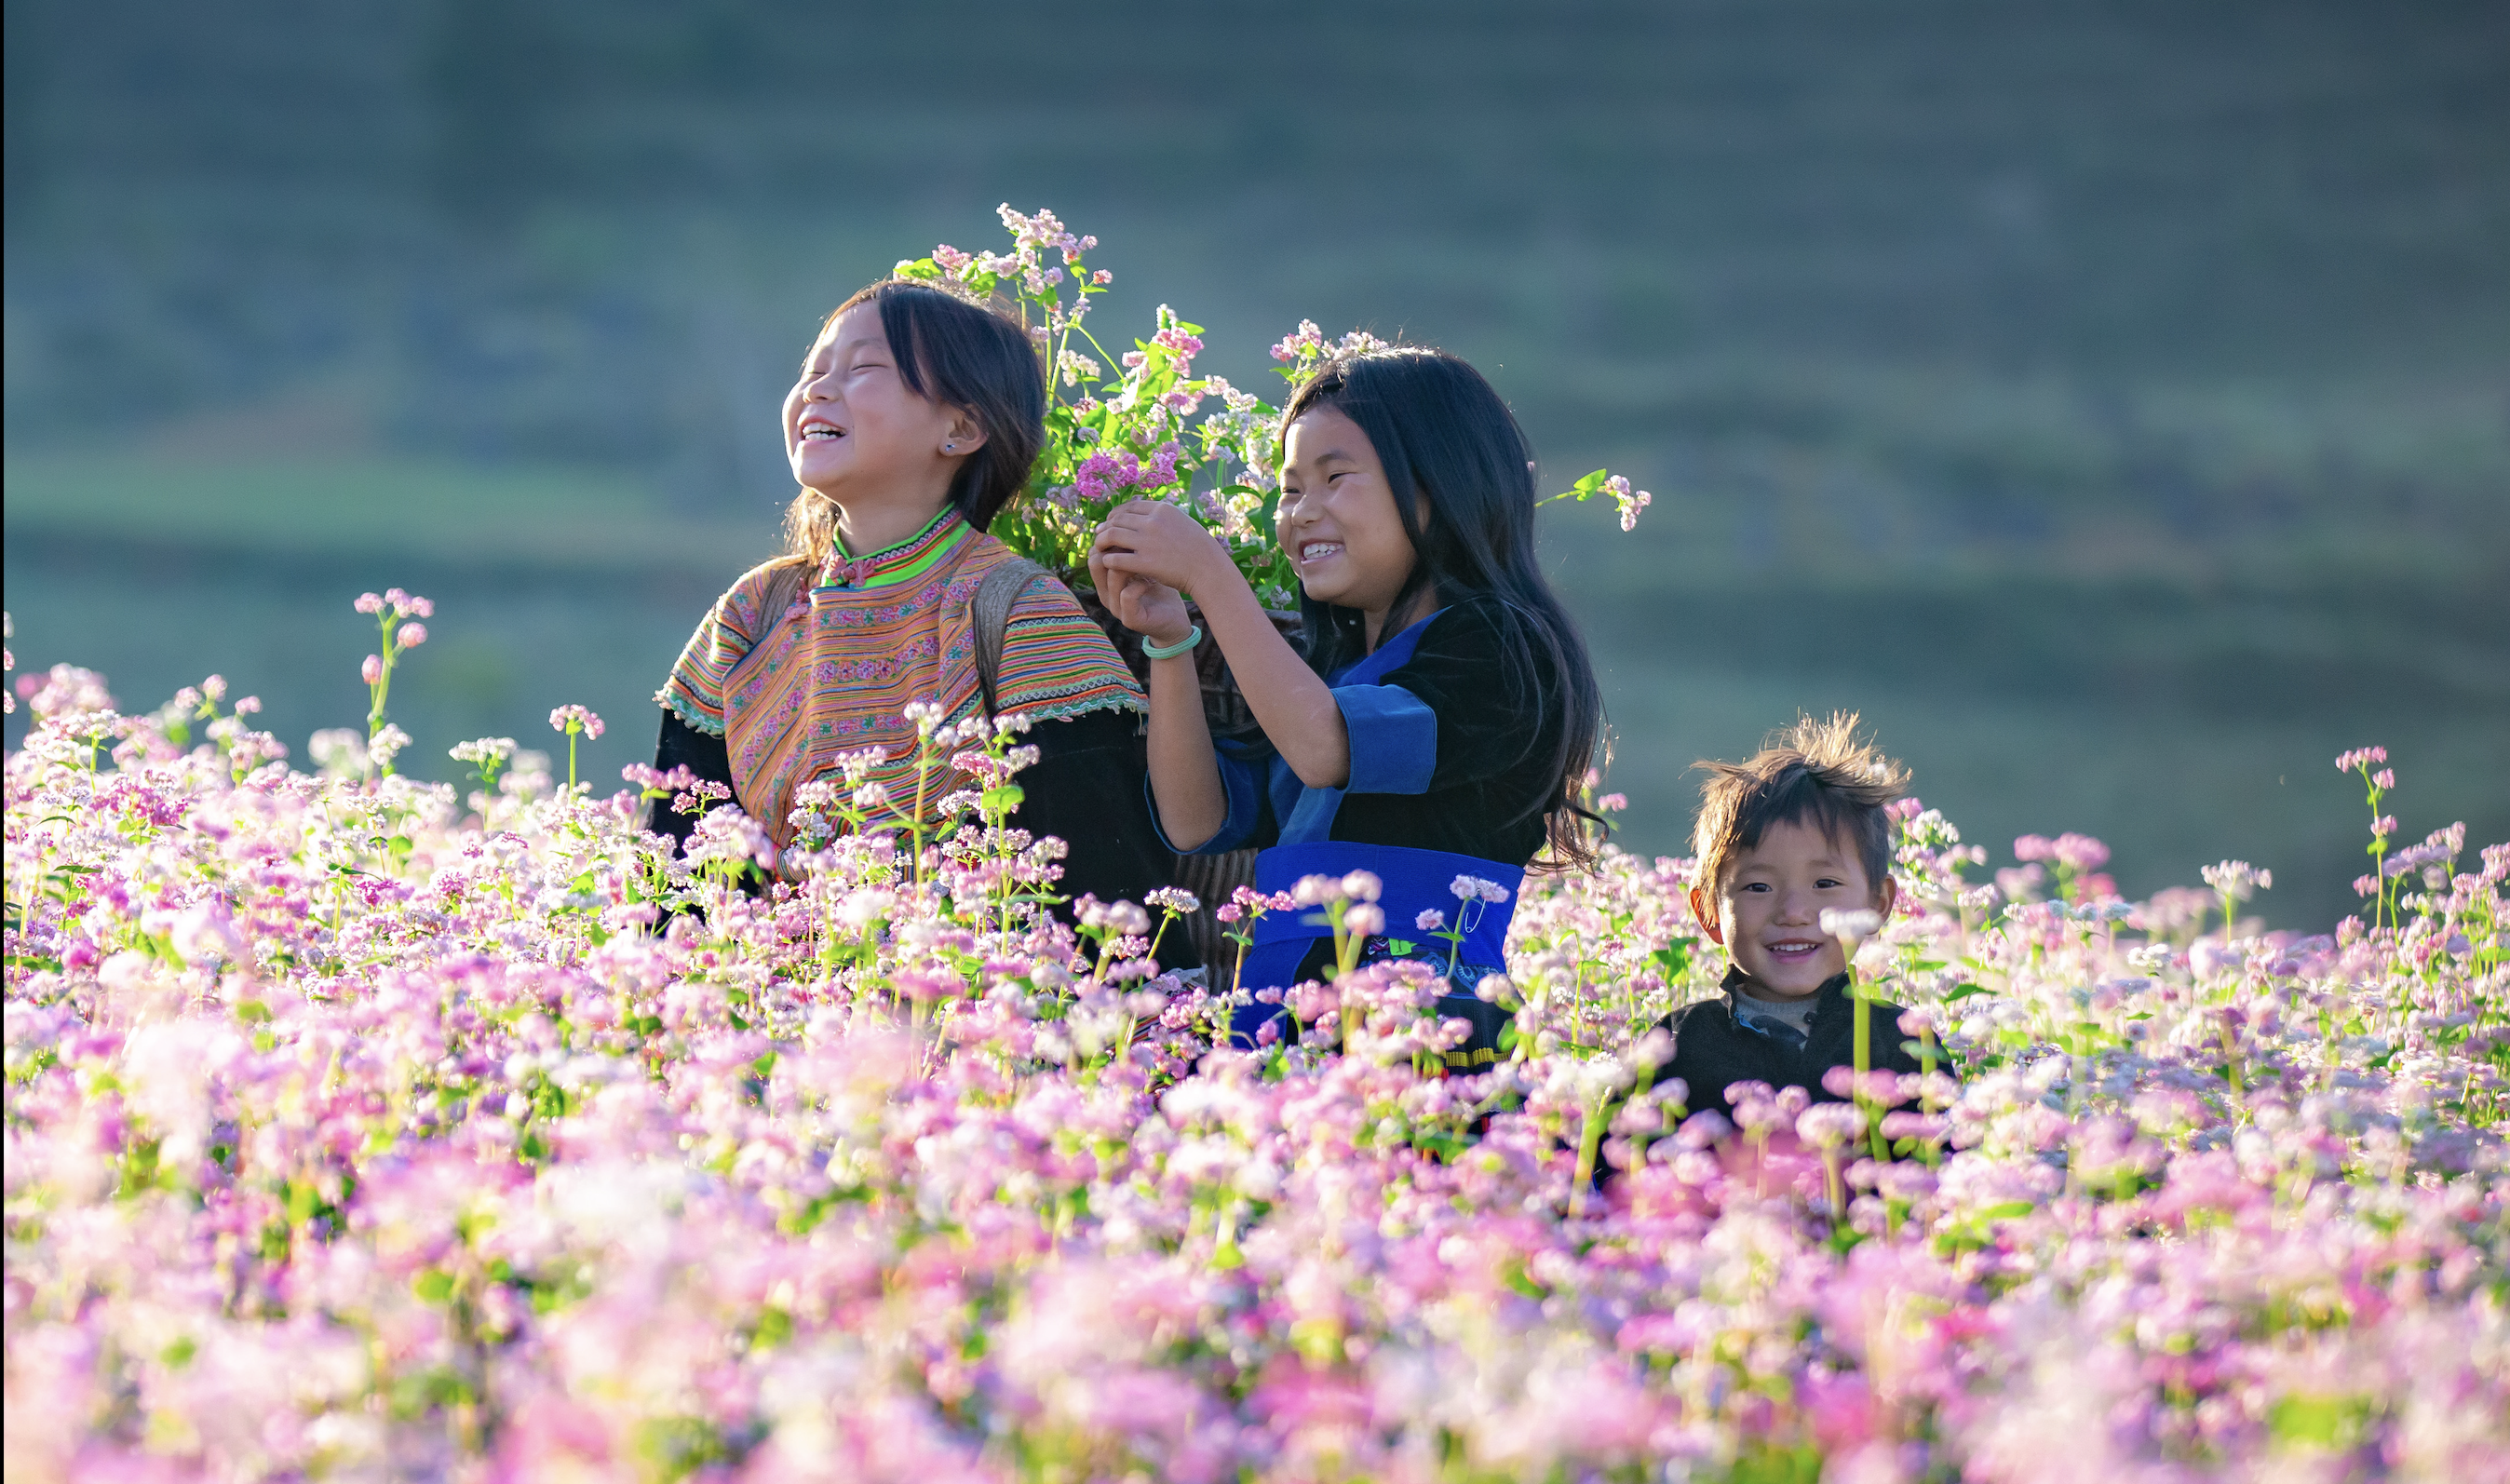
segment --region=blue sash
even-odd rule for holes
[[[1256,890],[1269,894],[1287,891],[1305,876],[1367,870],[1380,877],[1387,937],[1442,946],[1447,940],[1414,927],[1423,910],[1441,911],[1450,929],[1460,921],[1467,925],[1455,961],[1464,964],[1504,964],[1503,944],[1524,876],[1524,868],[1452,853],[1341,841],[1315,841],[1273,847],[1256,856]],[[1257,923],[1239,984],[1248,990],[1291,986],[1301,961],[1316,939],[1332,937],[1333,928],[1321,906],[1269,913]],[[1462,903],[1449,889],[1460,874],[1479,877],[1508,889],[1508,899],[1499,903]],[[1239,1019],[1254,1009],[1254,1024],[1273,1016],[1274,1007],[1241,1007]]]

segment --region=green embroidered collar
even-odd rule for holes
[[[875,589],[912,581],[938,563],[974,532],[953,508],[946,508],[919,533],[904,542],[857,558],[846,552],[841,539],[832,535],[829,555],[819,571],[819,587]]]

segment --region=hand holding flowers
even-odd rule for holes
[[[1093,587],[1124,625],[1163,648],[1182,641],[1191,629],[1183,594],[1190,591],[1209,592],[1214,585],[1243,583],[1224,547],[1192,516],[1174,506],[1137,499],[1116,509],[1092,540],[1088,560]]]

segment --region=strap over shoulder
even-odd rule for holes
[[[988,717],[996,714],[1000,667],[1008,622],[1018,599],[1041,578],[1052,579],[1045,566],[1013,554],[992,568],[982,579],[970,602],[970,616],[981,703]]]
[[[772,567],[760,597],[761,634],[773,632],[796,598],[801,596],[809,580],[816,575],[816,567],[807,557],[789,556]]]

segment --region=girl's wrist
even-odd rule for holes
[[[1233,587],[1250,590],[1242,573],[1218,537],[1214,535],[1200,571],[1193,575],[1196,579],[1187,590],[1199,603],[1206,593],[1216,594]]]

